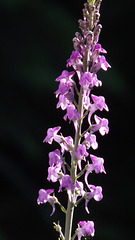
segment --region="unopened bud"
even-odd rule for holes
[[[100,14],[99,11],[95,11],[94,20],[96,23],[98,22],[100,18]]]
[[[101,33],[102,25],[100,24],[98,24],[94,30],[94,42],[97,43],[99,39],[100,31]]]
[[[93,32],[91,31],[89,31],[86,36],[87,42],[88,46],[89,45],[93,44]]]
[[[89,26],[89,22],[87,21],[83,21],[83,26],[84,30],[87,30]]]
[[[102,25],[100,24],[98,24],[94,30],[94,35],[96,35],[100,34],[101,28],[102,30]]]
[[[74,37],[73,40],[73,45],[75,50],[80,50],[80,42],[78,38]]]
[[[89,8],[90,12],[94,12],[95,9],[95,5],[89,5]]]
[[[80,19],[79,21],[78,19],[78,23],[79,23],[81,29],[85,31],[87,30],[89,26],[89,22],[85,20],[86,21],[84,21]]]
[[[88,13],[87,9],[83,9],[82,11],[83,11],[84,20],[86,20],[88,16],[89,13]]]
[[[87,9],[88,9],[88,5],[89,7],[88,3],[84,3],[84,8]]]
[[[81,19],[79,19],[78,22],[80,26],[81,28],[83,24],[83,20]]]
[[[81,42],[83,42],[83,38],[81,34],[78,32],[76,32],[75,35],[80,41]]]
[[[96,4],[96,8],[98,8],[101,4],[102,0],[97,0],[95,4]]]

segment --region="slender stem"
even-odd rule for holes
[[[69,200],[68,198],[68,202],[67,211],[66,217],[65,232],[65,240],[70,240],[71,238],[72,226],[73,218],[74,208],[74,204],[73,203],[69,201]]]
[[[72,181],[73,185],[74,184],[76,183],[77,167],[77,159],[75,154],[77,150],[79,143],[80,145],[81,137],[81,131],[83,120],[83,103],[84,99],[83,88],[81,87],[80,89],[78,105],[78,113],[80,113],[81,117],[78,121],[78,126],[77,130],[75,134],[75,142],[73,152],[72,162],[70,174]],[[74,203],[75,189],[72,193],[71,199],[71,203],[69,199],[68,200],[67,211],[66,215],[65,232],[65,240],[71,240],[72,226],[73,221],[74,207]],[[83,60],[83,72],[89,71],[88,70],[88,55],[89,49],[87,45],[85,52],[85,56]]]
[[[57,239],[65,240],[64,236],[62,232],[61,227],[59,224],[59,221],[57,225],[54,221],[53,225],[54,223],[54,228],[58,233],[59,231],[60,237],[60,238]]]
[[[75,135],[75,143],[73,153],[72,164],[70,174],[72,180],[72,184],[73,182],[75,185],[76,180],[77,170],[77,161],[75,153],[80,142],[81,136],[81,128],[82,124],[83,108],[83,91],[81,87],[79,97],[78,111],[81,115],[81,117],[78,121],[78,127],[77,131]],[[65,240],[69,240],[71,239],[72,225],[73,220],[74,206],[74,199],[75,191],[72,192],[71,203],[69,199],[68,198],[68,203],[66,216],[65,233]]]

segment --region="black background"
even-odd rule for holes
[[[0,0],[0,56],[1,60],[0,71],[0,170],[1,176],[0,199],[0,240],[45,239],[57,239],[57,235],[53,229],[53,222],[59,220],[64,226],[64,215],[57,207],[55,214],[50,218],[51,208],[49,204],[38,206],[36,202],[39,188],[55,188],[53,184],[47,182],[48,153],[56,149],[57,145],[43,144],[43,140],[49,127],[61,125],[63,134],[67,137],[74,128],[63,120],[64,113],[60,110],[56,110],[57,101],[54,94],[58,86],[55,80],[65,68],[66,62],[73,50],[72,42],[75,32],[79,31],[77,20],[82,17],[82,9],[84,1],[80,0],[66,1],[35,0],[31,1],[21,0]],[[103,0],[101,11],[101,23],[103,27],[100,38],[100,42],[107,51],[107,60],[113,67],[106,72],[100,70],[99,77],[103,82],[103,87],[93,93],[103,94],[110,109],[109,113],[98,114],[109,118],[110,134],[104,137],[97,136],[100,148],[94,154],[104,157],[107,174],[91,175],[91,184],[102,185],[104,197],[102,201],[97,203],[92,199],[89,205],[90,215],[86,215],[83,202],[75,211],[75,218],[74,229],[80,220],[94,220],[96,231],[95,240],[123,240],[130,239],[133,235],[133,223],[135,211],[134,204],[135,200],[134,187],[134,169],[135,165],[134,154],[134,80],[133,76],[134,68],[133,64],[134,60],[134,31],[134,16],[132,1],[123,1]],[[60,194],[60,200],[65,204],[66,195]]]

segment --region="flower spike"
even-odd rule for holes
[[[55,95],[58,101],[56,107],[57,109],[60,108],[64,111],[63,118],[66,121],[74,125],[74,129],[71,136],[69,135],[65,137],[62,133],[58,134],[62,127],[60,126],[47,129],[47,135],[43,142],[51,144],[55,141],[59,146],[57,149],[49,153],[49,163],[47,180],[52,184],[59,183],[59,189],[56,188],[57,194],[66,192],[68,201],[67,206],[67,210],[58,200],[54,194],[54,189],[40,189],[37,201],[38,204],[50,203],[52,207],[52,216],[55,211],[55,204],[59,205],[62,211],[66,214],[65,227],[65,233],[63,234],[61,226],[59,224],[54,223],[54,227],[59,234],[61,240],[74,240],[76,236],[80,240],[84,237],[86,238],[90,236],[93,237],[95,233],[94,222],[92,221],[80,221],[76,230],[72,238],[71,239],[72,229],[74,208],[77,207],[82,200],[85,200],[85,210],[89,215],[89,210],[88,206],[89,202],[92,198],[97,202],[103,199],[102,188],[103,187],[91,185],[89,177],[93,172],[97,174],[102,173],[106,174],[104,163],[104,159],[93,154],[93,153],[98,147],[98,138],[97,134],[98,130],[102,137],[103,136],[109,133],[109,123],[108,119],[99,117],[96,112],[109,111],[104,96],[98,96],[94,94],[94,89],[102,86],[102,81],[98,79],[98,72],[102,70],[106,72],[111,67],[104,55],[108,52],[103,48],[99,42],[99,39],[102,28],[100,22],[100,8],[102,0],[87,0],[83,9],[83,18],[78,20],[79,26],[81,33],[76,31],[73,41],[73,46],[74,48],[68,60],[67,61],[66,68],[56,80],[58,84],[58,89],[55,91]],[[68,68],[73,68],[70,72]],[[78,179],[83,179],[82,181],[78,181]]]

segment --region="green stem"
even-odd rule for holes
[[[83,91],[81,87],[79,97],[78,111],[81,115],[81,117],[78,121],[78,127],[77,131],[75,135],[75,143],[74,147],[73,152],[72,164],[70,174],[72,181],[72,183],[76,184],[77,167],[77,161],[75,153],[80,142],[81,138],[81,128],[82,124],[83,106]],[[69,240],[71,239],[72,225],[73,220],[74,206],[74,199],[75,191],[72,192],[71,203],[69,199],[68,198],[68,203],[66,216],[65,233],[65,240]]]
[[[72,181],[73,185],[74,184],[76,183],[77,169],[77,161],[75,153],[76,152],[81,140],[81,131],[83,119],[83,103],[84,99],[83,88],[81,87],[80,89],[78,105],[78,113],[80,113],[81,117],[78,121],[78,126],[77,130],[75,134],[75,142],[73,152],[72,162],[70,174]],[[74,203],[75,189],[72,193],[71,199],[71,203],[69,199],[68,200],[67,211],[66,215],[65,228],[65,240],[71,240],[72,226],[73,221],[74,207]],[[83,60],[83,72],[89,71],[88,70],[88,47],[87,45],[85,52],[85,56]]]

